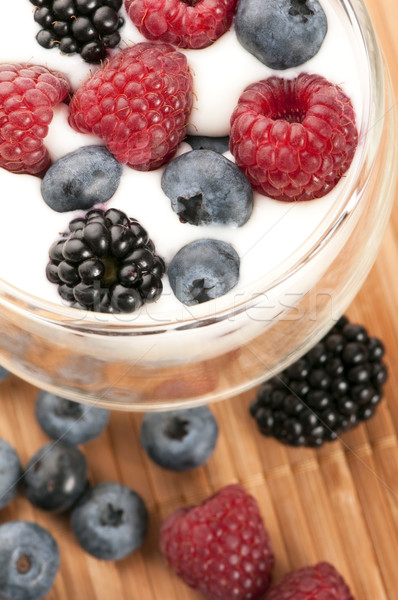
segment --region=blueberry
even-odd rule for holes
[[[26,521],[10,521],[0,526],[0,595],[2,600],[41,600],[46,596],[53,586],[54,580],[59,569],[60,559],[58,547],[52,535],[42,527],[37,524]]]
[[[4,380],[10,374],[8,370],[7,370],[3,367],[0,364],[0,382]]]
[[[19,482],[22,472],[21,464],[17,453],[13,447],[6,441],[0,438],[0,509],[4,507],[13,499],[17,492]]]
[[[94,439],[100,435],[109,422],[110,411],[102,408],[83,404],[66,399],[46,391],[41,391],[36,399],[35,412],[37,420],[44,432],[50,437],[56,440],[61,440],[63,444],[71,445],[84,444]]]
[[[221,154],[226,153],[229,149],[229,136],[216,137],[193,135],[187,135],[184,141],[190,145],[193,150],[203,149],[212,150]]]
[[[218,224],[242,226],[250,217],[253,206],[253,194],[250,184],[242,171],[232,162],[222,155],[212,150],[193,150],[177,157],[168,164],[162,175],[161,184],[163,190],[170,200],[172,208],[178,215],[181,221],[196,225],[208,225],[214,223]]]
[[[235,28],[238,39],[243,47],[270,68],[282,70],[300,65],[312,58],[318,52],[327,33],[327,18],[318,0],[240,0],[235,18]]]
[[[187,471],[203,465],[213,452],[217,442],[218,434],[218,425],[211,411],[205,406],[195,408],[163,412],[157,412],[146,414],[141,424],[141,444],[151,459],[163,468],[175,471]]]
[[[232,289],[238,283],[239,275],[240,259],[234,248],[225,242],[212,239],[201,239],[185,245],[173,258],[168,269],[168,278],[173,291],[177,298],[187,306],[198,304],[222,296]]]
[[[147,533],[148,523],[148,513],[143,499],[133,490],[122,484],[110,482],[103,482],[90,489],[73,510],[71,516],[71,526],[79,543],[86,552],[102,560],[120,560],[137,549],[141,546]]]
[[[94,146],[83,147],[66,155],[57,161],[49,168],[42,181],[41,190],[44,201],[54,210],[58,212],[65,212],[79,209],[86,210],[96,204],[105,202],[113,196],[119,184],[122,171],[121,165],[104,146]]]
[[[37,451],[27,464],[23,477],[25,495],[33,505],[44,510],[60,513],[70,509],[87,489],[87,464],[84,454],[76,447],[53,442],[45,445]]]

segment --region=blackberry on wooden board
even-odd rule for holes
[[[42,27],[36,37],[39,44],[46,49],[57,47],[65,54],[79,53],[86,62],[97,64],[104,60],[107,55],[107,48],[113,48],[117,46],[121,39],[118,31],[124,23],[124,19],[120,16],[118,12],[122,5],[122,0],[29,0],[35,6],[34,19]]]
[[[49,281],[58,285],[58,292],[63,300],[75,307],[97,312],[118,313],[131,313],[147,302],[154,302],[159,298],[163,288],[161,279],[165,271],[165,265],[163,259],[155,254],[154,246],[144,228],[136,221],[117,209],[112,208],[106,211],[101,209],[90,209],[85,216],[73,219],[69,224],[69,230],[53,243],[49,251],[50,260],[46,268],[46,274]]]
[[[341,434],[373,416],[383,396],[383,387],[388,377],[387,368],[383,360],[385,350],[382,341],[375,337],[370,337],[365,327],[350,323],[346,317],[342,317],[325,337],[313,347],[310,351],[280,374],[262,385],[250,407],[250,412],[257,424],[259,431],[266,436],[274,437],[283,443],[294,446],[318,447],[328,441],[334,441]]]

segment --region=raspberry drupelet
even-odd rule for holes
[[[69,83],[63,74],[51,71],[43,66],[27,64],[1,64],[0,69],[0,166],[13,173],[38,175],[42,175],[52,163],[43,142],[48,132],[48,127],[53,117],[53,107],[64,100],[69,92]]]
[[[79,88],[71,99],[69,123],[76,130],[83,133],[92,133],[103,139],[108,149],[119,162],[143,171],[154,169],[171,159],[178,145],[185,136],[187,122],[192,106],[192,77],[188,67],[186,57],[169,44],[149,42],[142,42],[117,53],[87,81]]]
[[[350,100],[340,87],[317,75],[302,73],[296,79],[288,80],[274,76],[248,86],[243,92],[231,117],[231,128],[230,147],[237,163],[244,171],[254,188],[259,192],[274,199],[287,201],[306,200],[322,197],[334,188],[351,164],[358,142],[358,137],[353,106]]]

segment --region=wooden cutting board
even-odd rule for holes
[[[332,562],[348,581],[356,600],[398,600],[398,325],[398,214],[394,211],[374,268],[348,312],[353,321],[365,324],[372,334],[381,337],[385,342],[390,375],[385,398],[374,418],[336,442],[317,451],[287,448],[258,434],[254,423],[248,416],[247,407],[254,394],[250,392],[212,407],[220,425],[220,437],[216,451],[205,467],[184,475],[165,472],[150,462],[141,449],[138,438],[141,415],[113,413],[109,427],[99,439],[85,446],[92,483],[114,479],[132,487],[144,497],[150,513],[150,531],[142,550],[118,563],[106,563],[90,557],[79,548],[69,528],[67,517],[48,515],[33,508],[21,494],[0,513],[0,522],[16,519],[34,520],[48,528],[56,538],[61,551],[61,569],[48,600],[195,600],[203,597],[185,586],[168,570],[158,550],[158,531],[162,519],[183,504],[200,502],[224,485],[238,481],[257,498],[272,540],[276,557],[275,580],[288,570],[323,560]],[[37,449],[48,440],[36,424],[33,411],[37,389],[12,376],[0,385],[0,434],[17,448],[24,464]],[[398,98],[398,5],[396,0],[366,0],[388,62]]]

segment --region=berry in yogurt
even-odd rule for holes
[[[165,269],[164,261],[155,254],[153,245],[147,233],[139,223],[117,209],[93,209],[84,216],[72,220],[69,225],[69,232],[65,232],[51,247],[49,253],[50,259],[46,271],[48,280],[58,285],[58,293],[68,303],[84,309],[98,312],[125,313],[133,312],[146,302],[153,302],[158,299],[162,291],[162,279]]]
[[[354,109],[350,100],[339,86],[333,84],[321,76],[303,73],[293,80],[274,77],[253,84],[245,89],[231,118],[231,150],[238,164],[246,173],[254,188],[262,194],[280,200],[309,200],[326,195],[338,182],[350,166],[358,143]]]
[[[181,222],[199,226],[215,223],[226,225],[242,226],[247,222],[251,215],[253,207],[253,193],[249,182],[243,172],[231,161],[221,154],[210,150],[195,150],[183,154],[171,161],[164,170],[161,181],[162,189],[171,201],[171,207],[177,214]]]
[[[210,45],[214,42],[230,28],[238,0],[190,0],[181,2],[181,0],[162,1],[152,0],[125,0],[126,9],[131,20],[147,40],[161,40],[181,48],[201,49]]]
[[[118,52],[82,86],[76,91],[70,103],[70,125],[79,132],[96,134],[105,141],[106,146],[119,162],[140,170],[151,170],[167,162],[174,154],[178,145],[185,136],[185,129],[192,105],[192,78],[185,56],[168,44],[145,42]]]
[[[0,64],[0,166],[12,172],[39,175],[47,169],[51,161],[49,154],[43,142],[48,132],[48,127],[53,117],[53,107],[65,99],[69,92],[69,84],[67,78],[60,73],[52,72],[44,66],[25,64]]]
[[[181,302],[188,306],[198,304],[222,296],[235,287],[239,279],[240,258],[235,250],[230,244],[214,239],[200,239],[185,246],[175,255],[168,268],[168,278],[174,293]]]
[[[41,187],[41,191],[44,201],[54,210],[60,212],[67,212],[75,210],[87,210],[97,204],[107,202],[115,193],[119,184],[122,172],[122,166],[105,147],[94,146],[84,146],[68,154],[57,161],[51,166],[44,176]]]
[[[124,20],[118,12],[122,5],[122,0],[30,0],[35,7],[34,20],[42,27],[36,35],[37,42],[45,49],[58,48],[63,54],[71,54],[78,53],[88,63],[98,64],[107,57],[107,49],[116,47],[122,41],[118,30],[124,25]]]
[[[322,45],[328,29],[327,17],[320,3],[316,0],[239,0],[235,21],[236,33],[241,44],[258,59],[272,69],[281,70],[298,66],[306,62],[316,55]]]

